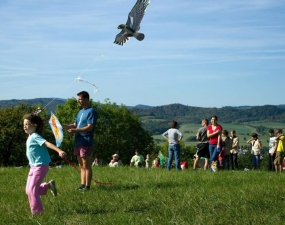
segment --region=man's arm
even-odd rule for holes
[[[72,128],[76,128],[76,124],[75,123],[73,124],[63,124],[62,127],[67,130]]]
[[[92,130],[94,126],[93,124],[88,124],[87,126],[80,128],[76,128],[76,126],[71,128],[67,130],[69,133],[86,132],[88,132],[92,131]]]

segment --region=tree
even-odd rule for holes
[[[27,136],[24,132],[23,127],[23,118],[24,114],[33,112],[38,107],[31,107],[25,104],[21,104],[15,108],[14,106],[7,108],[0,109],[0,160],[1,166],[12,166],[27,165],[28,161],[26,157],[26,144]]]
[[[134,154],[135,149],[138,149],[142,155],[153,154],[155,150],[153,139],[150,133],[142,128],[139,117],[130,112],[124,105],[119,106],[116,104],[111,102],[107,99],[104,104],[97,102],[90,101],[91,106],[97,111],[98,115],[95,134],[95,145],[94,147],[95,155],[104,160],[108,161],[114,153],[119,154],[121,160],[127,165]],[[56,112],[58,118],[62,124],[68,124],[73,123],[78,112],[79,108],[76,99],[68,99],[64,105],[58,105]],[[66,134],[61,147],[68,152],[68,155],[73,155],[73,143],[74,137],[68,134]]]

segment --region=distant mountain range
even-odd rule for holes
[[[209,118],[213,115],[217,115],[220,122],[231,123],[241,123],[257,121],[278,122],[285,123],[285,104],[277,105],[251,106],[239,106],[235,107],[231,106],[226,106],[221,108],[209,107],[200,107],[188,106],[175,103],[177,104],[172,104],[160,106],[151,106],[139,104],[135,106],[127,106],[131,111],[142,118],[143,123],[157,123],[157,120],[170,121],[175,119],[181,123],[200,123],[202,118]],[[20,104],[37,105],[47,106],[47,111],[55,111],[58,104],[64,104],[67,99],[51,98],[37,98],[33,99],[22,99],[0,100],[0,108],[16,106]]]
[[[276,105],[253,106],[244,106],[234,107],[228,106],[220,108],[216,108],[212,107],[208,108],[200,107],[187,106],[180,104],[171,104],[169,105],[152,107],[147,109],[137,108],[139,107],[133,107],[131,110],[132,112],[141,117],[151,118],[166,120],[172,120],[174,119],[183,123],[200,123],[202,118],[206,118],[210,119],[213,115],[217,115],[220,122],[229,123],[240,123],[257,121],[278,122],[285,122],[285,105],[281,105],[275,106]]]

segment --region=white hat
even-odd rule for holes
[[[119,155],[118,154],[114,154],[113,156],[112,154],[112,157],[116,157],[119,158]]]

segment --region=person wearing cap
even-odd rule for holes
[[[258,139],[258,134],[254,132],[253,134],[252,132],[252,138],[247,141],[247,143],[252,145],[252,149],[251,151],[253,163],[253,169],[256,170],[260,170],[260,155],[262,147],[262,144],[259,138]]]
[[[110,161],[109,166],[112,167],[117,167],[122,165],[122,161],[120,160],[119,159],[119,155],[117,154],[116,154],[112,155],[112,157],[113,159]]]
[[[276,156],[276,154],[275,150],[277,146],[276,136],[275,138],[274,134],[274,130],[273,129],[269,129],[269,136],[270,134],[269,140],[269,144],[268,161],[268,171],[275,171],[274,160]]]
[[[276,150],[276,155],[274,162],[275,170],[277,172],[282,172],[282,164],[284,151],[285,143],[285,138],[282,132],[282,129],[277,129],[276,132],[276,141],[278,142]],[[272,154],[271,152],[272,156],[275,152],[275,151]]]

